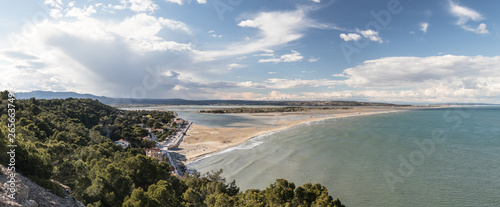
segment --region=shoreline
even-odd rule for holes
[[[310,123],[340,118],[363,116],[388,113],[401,112],[415,109],[420,107],[399,107],[397,108],[356,108],[340,110],[335,110],[327,112],[323,111],[314,111],[302,113],[291,114],[281,113],[249,114],[242,114],[242,116],[249,116],[256,119],[263,116],[272,116],[279,117],[271,126],[263,127],[219,127],[217,128],[193,124],[193,129],[188,132],[185,141],[180,144],[181,149],[175,152],[185,156],[185,160],[182,161],[185,166],[212,156],[215,154],[240,146],[254,139],[290,129],[294,127]]]

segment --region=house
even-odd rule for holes
[[[121,146],[122,148],[126,148],[130,146],[130,142],[123,139],[119,139],[121,140],[115,141],[116,144]]]
[[[152,141],[152,139],[148,136],[141,138],[144,140]]]
[[[162,129],[154,129],[160,133],[163,133],[164,130]]]
[[[184,120],[180,118],[176,118],[175,121],[176,124],[180,125],[184,123]]]
[[[146,156],[158,159],[159,161],[163,161],[163,155],[161,151],[158,147],[154,147],[156,148],[150,148],[146,149]]]

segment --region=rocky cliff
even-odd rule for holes
[[[17,172],[16,179],[16,192],[14,198],[16,199],[9,198],[10,193],[8,190],[10,183],[6,182],[11,178],[7,176],[11,173],[1,164],[0,181],[0,207],[5,207],[9,206],[16,207],[50,207],[54,206],[61,207],[84,207],[84,205],[76,200],[70,196],[70,188],[61,184],[60,184],[65,194],[64,199],[58,196],[38,185],[34,182],[18,173]]]

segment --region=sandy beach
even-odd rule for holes
[[[361,108],[357,108],[330,110],[315,110],[299,112],[271,113],[231,114],[234,115],[243,116],[247,118],[260,120],[269,124],[257,125],[249,127],[217,127],[217,128],[200,125],[194,123],[189,130],[184,138],[184,140],[180,145],[178,150],[174,151],[183,158],[181,159],[185,164],[199,158],[235,146],[239,145],[255,137],[287,129],[304,123],[317,121],[334,118],[369,115],[383,113],[397,112],[408,108]],[[239,124],[235,123],[236,126]]]

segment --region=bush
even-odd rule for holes
[[[32,177],[33,178],[29,178],[32,180],[40,186],[48,190],[52,193],[58,196],[63,198],[66,196],[63,190],[60,185],[50,180],[44,179],[40,179]]]

